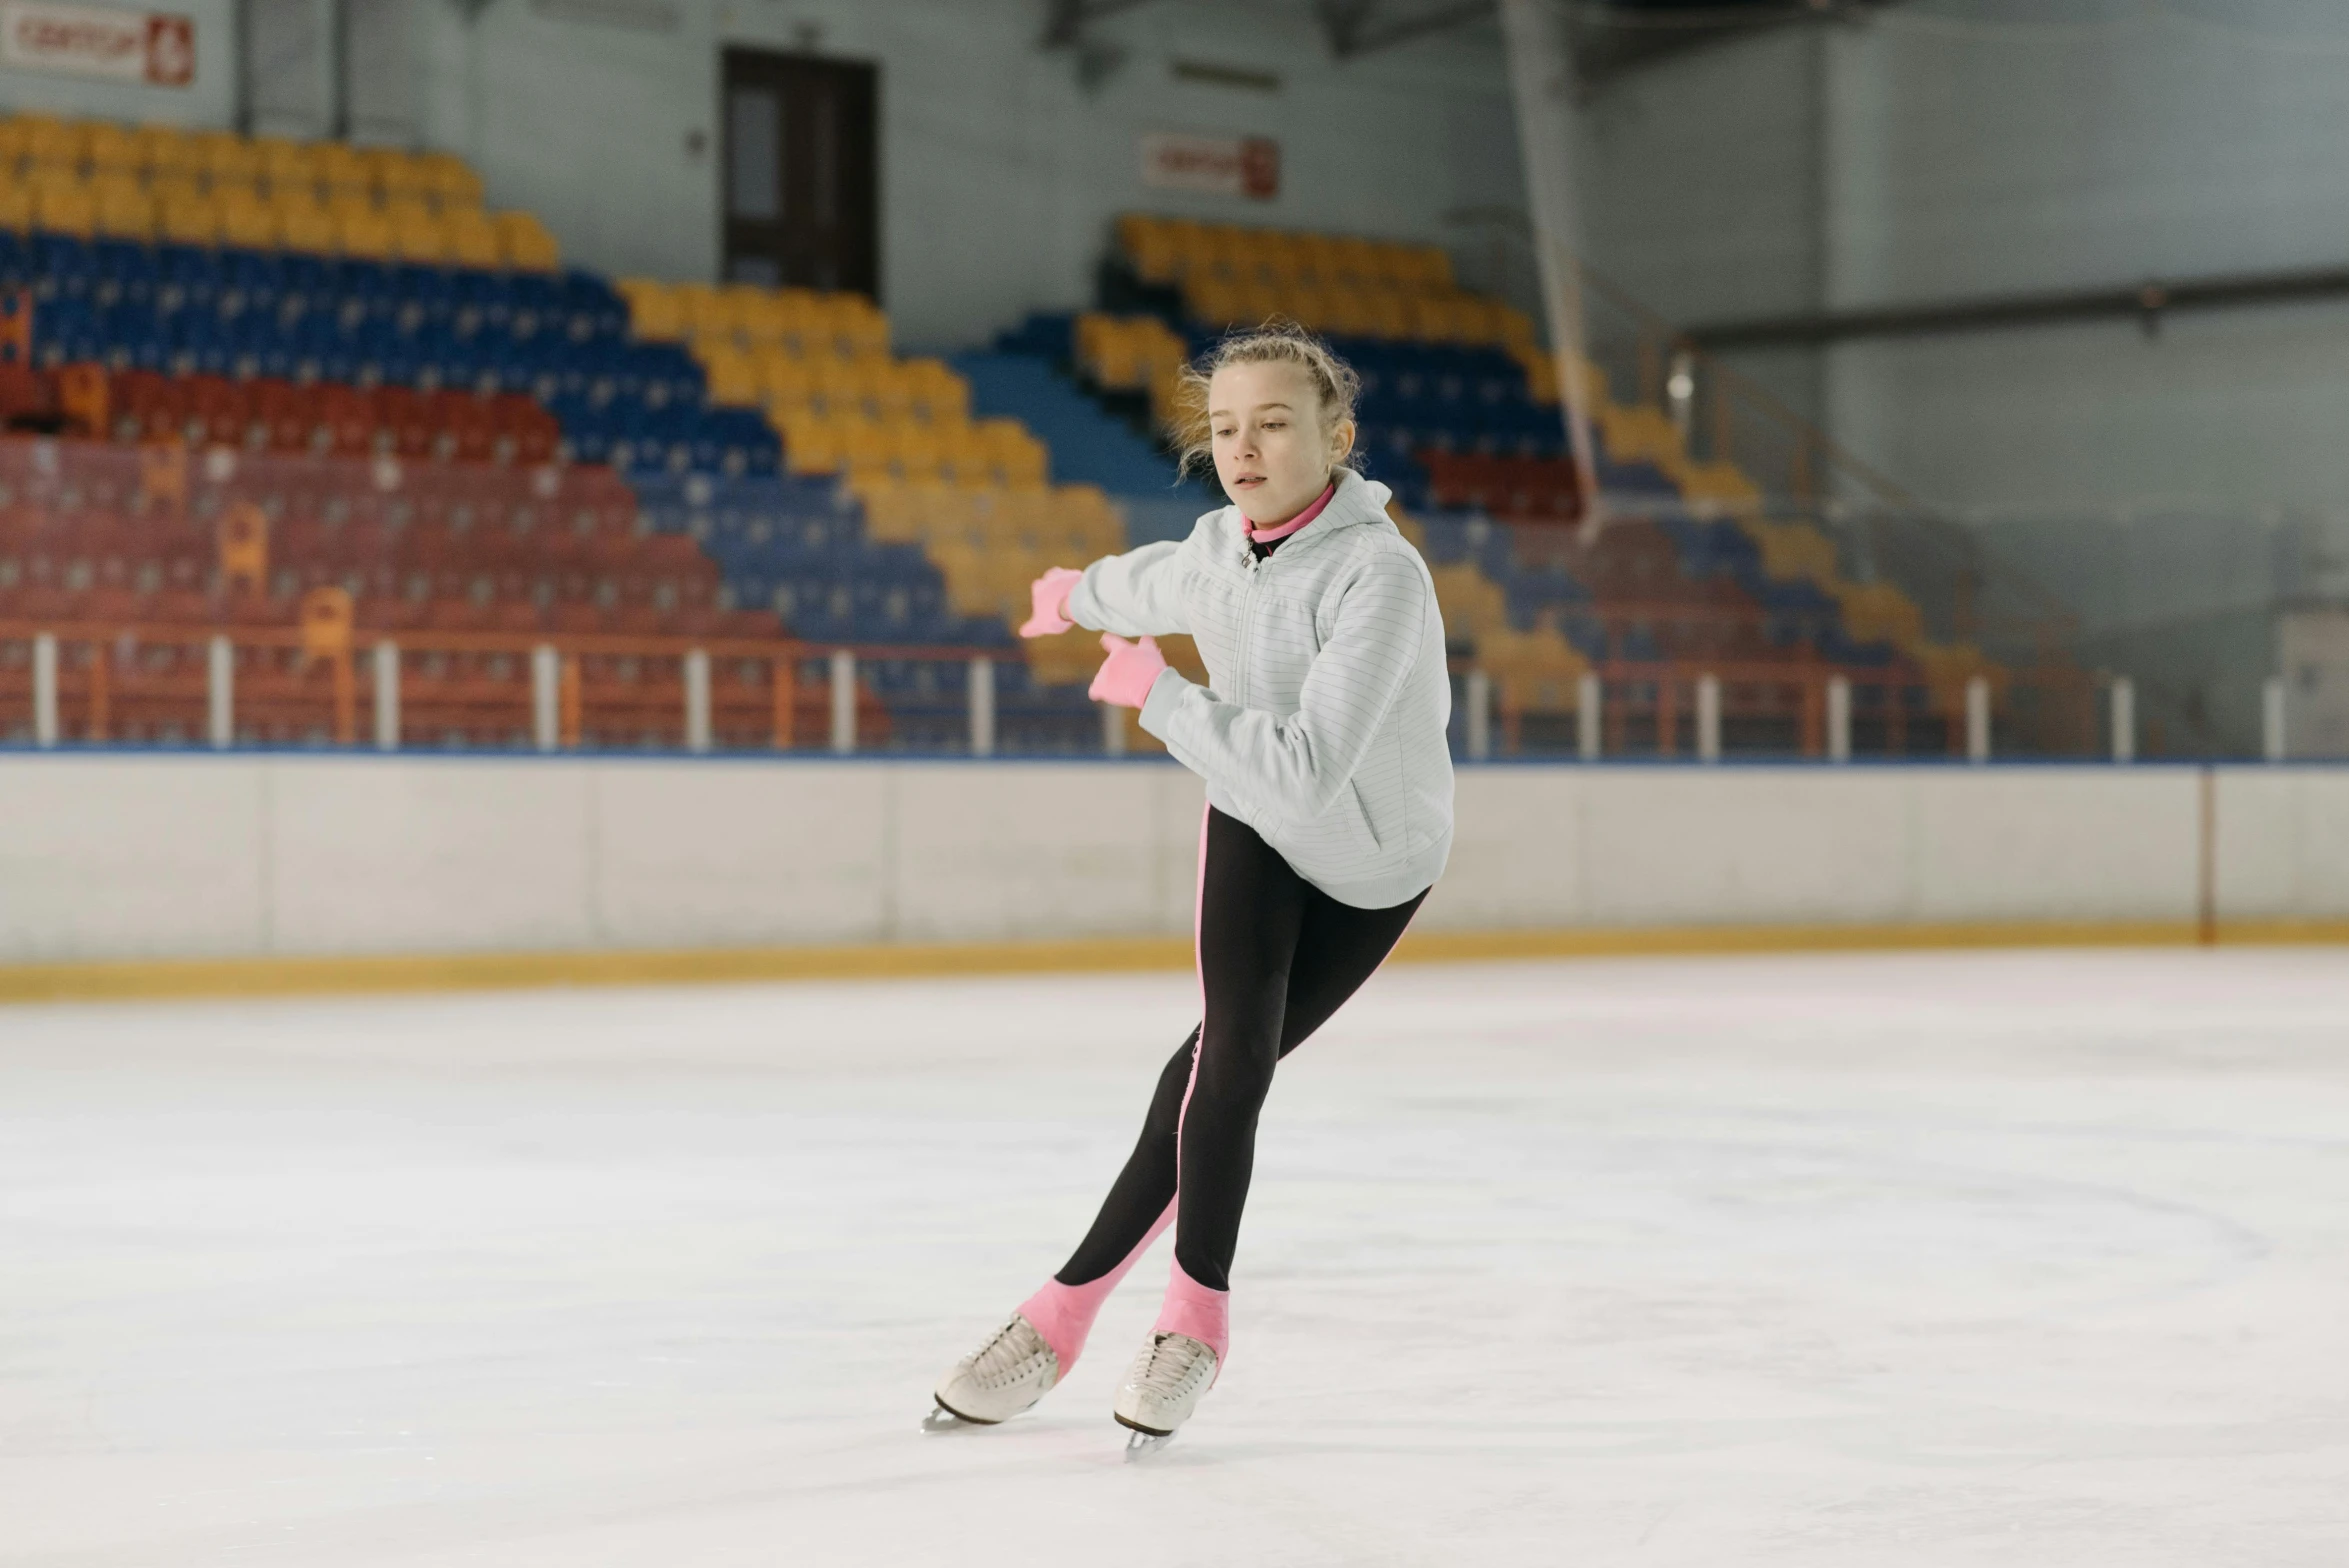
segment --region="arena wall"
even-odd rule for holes
[[[1164,762],[975,764],[841,760],[710,761],[19,754],[0,762],[0,965],[309,955],[549,953],[1187,938],[1202,797],[1195,777]],[[2192,929],[2202,898],[2201,772],[2188,767],[1848,767],[1494,766],[1462,769],[1455,857],[1414,934],[1588,932],[1828,931],[1976,935],[2029,926]],[[2349,770],[2313,767],[2218,769],[2211,846],[2217,916],[2245,923],[2349,920]]]

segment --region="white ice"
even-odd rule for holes
[[[1268,1111],[1236,1278],[1234,1357],[1189,1430],[1153,1464],[1124,1465],[1110,1388],[1156,1308],[1164,1245],[1110,1306],[1086,1359],[1038,1411],[996,1430],[922,1434],[933,1380],[1062,1260],[1131,1140],[1156,1065],[1186,1032],[1190,979],[1171,975],[0,1011],[0,1564],[15,1568],[745,1565],[1573,1564],[2336,1568],[2349,1560],[2349,958],[2335,949],[1624,961],[1391,969],[1284,1069]]]

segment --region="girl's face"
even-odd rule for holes
[[[1311,504],[1330,483],[1332,467],[1351,446],[1354,432],[1350,421],[1325,430],[1319,396],[1311,375],[1302,366],[1278,361],[1229,364],[1216,370],[1210,380],[1208,404],[1213,458],[1222,488],[1252,526],[1265,527],[1284,522]]]

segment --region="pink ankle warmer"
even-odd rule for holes
[[[1171,1202],[1139,1244],[1111,1271],[1097,1279],[1073,1287],[1051,1278],[1018,1309],[1055,1353],[1059,1363],[1059,1376],[1064,1379],[1080,1355],[1099,1311],[1117,1285],[1174,1218],[1175,1205]]]
[[[1227,1355],[1229,1338],[1228,1317],[1229,1291],[1208,1288],[1191,1278],[1178,1262],[1172,1263],[1167,1294],[1153,1332],[1182,1334],[1205,1343],[1217,1356],[1218,1374]]]

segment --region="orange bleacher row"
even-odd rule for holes
[[[641,535],[634,496],[608,469],[463,463],[411,465],[393,459],[147,448],[9,440],[0,448],[0,619],[165,624],[288,624],[300,594],[325,585],[349,591],[361,626],[455,630],[774,638],[782,630],[772,613],[725,608],[715,565],[689,537]]]
[[[137,370],[109,374],[93,364],[50,371],[0,362],[0,426],[145,442],[175,441],[197,446],[447,461],[540,464],[556,457],[562,436],[557,420],[533,399],[519,393],[485,397],[451,388],[427,393],[398,385],[361,388],[331,383],[303,385],[263,378],[243,382],[209,375],[174,377]]]
[[[357,456],[379,454],[419,459],[535,464],[553,459],[562,434],[555,418],[527,394],[484,396],[452,388],[426,392],[398,385],[363,388],[328,383],[303,386],[267,379],[240,382],[213,376],[170,377],[137,371],[114,374],[108,385],[111,433],[125,440],[179,439],[194,444]]]

